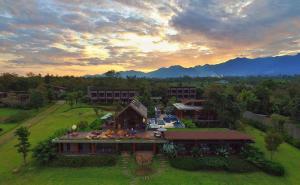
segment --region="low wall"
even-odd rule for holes
[[[248,111],[245,111],[243,114],[243,118],[244,118],[259,122],[262,124],[263,124],[268,127],[271,126],[271,118],[266,115],[256,114],[252,112]],[[300,127],[298,125],[288,122],[284,124],[284,128],[288,134],[289,135],[294,138],[300,140]]]

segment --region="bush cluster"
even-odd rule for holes
[[[36,162],[41,165],[47,165],[57,158],[56,146],[52,141],[53,138],[59,137],[65,134],[68,130],[69,129],[58,129],[53,135],[46,139],[38,143],[36,147],[34,148],[33,149],[33,153],[32,155]]]
[[[170,163],[172,167],[180,169],[192,171],[203,170],[222,170],[226,169],[227,165],[227,159],[222,157],[203,157],[199,158],[187,157],[176,157],[178,158],[174,158],[170,159]]]
[[[248,162],[242,159],[237,157],[233,157],[227,158],[216,156],[212,156],[208,157],[201,157],[197,158],[189,157],[179,157],[170,159],[170,163],[172,167],[176,168],[190,171],[205,170],[223,170],[231,172],[252,172],[258,170],[255,166]]]
[[[283,176],[285,173],[284,167],[281,164],[268,160],[265,158],[263,153],[257,148],[251,145],[249,145],[244,148],[243,149],[241,154],[245,159],[253,164],[265,172],[272,175],[279,176]]]
[[[87,166],[91,167],[96,166],[94,167],[105,166],[111,166],[115,165],[117,161],[117,157],[114,155],[109,155],[89,156],[67,156],[59,155],[51,164],[51,166],[68,167],[87,167]]]

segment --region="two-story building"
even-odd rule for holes
[[[170,87],[168,90],[168,96],[171,97],[175,97],[179,100],[184,99],[196,99],[197,96],[196,89],[195,87],[189,87],[185,86],[187,87]]]
[[[124,90],[116,90],[99,88],[91,86],[89,86],[88,89],[87,95],[91,103],[110,103],[117,102],[126,104],[132,101],[134,97],[136,97],[138,96],[138,92],[135,90],[130,89]]]

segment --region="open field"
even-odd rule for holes
[[[7,122],[4,120],[11,116],[20,113],[28,113],[30,118],[34,116],[39,112],[43,111],[45,108],[43,108],[39,110],[31,109],[33,110],[25,110],[14,108],[0,108],[0,128],[4,129],[2,130],[4,131],[0,132],[0,135],[2,135],[14,128],[18,126],[19,124],[23,122],[14,122],[16,123]]]
[[[28,167],[19,173],[13,175],[12,170],[21,164],[21,157],[13,146],[17,140],[13,139],[0,146],[0,184],[11,185],[52,185],[50,184],[61,185],[69,184],[76,185],[87,184],[121,185],[134,183],[146,185],[150,184],[161,185],[169,184],[180,185],[188,184],[201,185],[250,185],[254,184],[261,185],[297,185],[300,181],[300,177],[298,174],[300,170],[300,150],[299,150],[287,144],[280,145],[279,152],[275,154],[274,158],[285,166],[287,173],[285,177],[276,177],[268,175],[262,172],[258,172],[241,174],[224,172],[191,172],[174,169],[167,164],[162,165],[160,160],[156,159],[153,165],[157,172],[145,180],[143,177],[134,177],[131,173],[134,167],[133,160],[129,160],[129,168],[124,168],[120,159],[116,166],[112,167],[86,168],[59,168],[37,167],[32,164]],[[44,111],[49,111],[47,115],[41,113],[36,116],[42,114],[42,118],[30,128],[31,134],[31,142],[33,146],[39,141],[46,138],[59,128],[65,128],[81,120],[91,121],[96,118],[93,109],[89,108],[78,108],[69,110],[69,106],[64,104],[56,104]],[[263,133],[248,126],[246,131],[254,137],[257,141],[256,145],[265,151],[263,137]]]

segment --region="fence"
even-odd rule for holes
[[[268,127],[272,126],[271,125],[271,118],[266,115],[256,114],[252,112],[248,111],[245,111],[243,114],[243,118],[249,119],[255,121],[256,121]],[[288,122],[284,124],[284,128],[288,135],[294,138],[299,140],[300,138],[300,129],[299,125]]]

